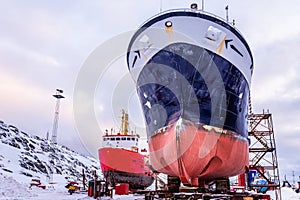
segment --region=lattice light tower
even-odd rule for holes
[[[249,149],[249,166],[250,170],[255,170],[260,178],[266,180],[266,184],[262,185],[253,183],[253,181],[250,185],[250,189],[254,189],[258,187],[262,188],[263,187],[270,190],[274,190],[276,195],[276,200],[281,200],[280,182],[279,175],[279,171],[277,157],[275,140],[273,127],[272,114],[263,112],[262,114],[255,114],[251,113],[248,115],[249,125],[249,135],[251,142]]]
[[[64,98],[63,94],[62,96],[63,90],[59,89],[56,89],[56,94],[52,96],[54,97],[58,100],[56,100],[55,113],[53,127],[52,131],[51,144],[57,144],[57,133],[58,127],[59,113],[60,103],[60,99]]]

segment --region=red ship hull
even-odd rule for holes
[[[198,180],[212,180],[216,178],[234,176],[245,172],[245,167],[249,164],[248,151],[248,141],[244,138],[233,132],[211,127],[182,120],[179,121],[174,124],[159,130],[149,141],[150,157],[150,161],[153,168],[160,172],[179,177],[184,184],[191,185],[198,185]]]
[[[153,182],[154,178],[152,176],[149,166],[145,165],[145,156],[137,152],[118,148],[99,148],[98,152],[101,168],[104,175],[112,175],[113,181],[115,183],[128,183],[131,189],[144,188],[150,186]]]

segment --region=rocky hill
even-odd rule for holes
[[[82,170],[84,169],[87,179],[91,179],[94,171],[97,170],[98,174],[100,173],[99,163],[96,159],[86,156],[80,154],[64,146],[58,145],[51,145],[50,141],[40,137],[23,132],[13,125],[8,125],[1,121],[0,122],[0,173],[6,176],[14,176],[12,177],[20,176],[20,179],[25,180],[22,178],[27,177],[28,179],[37,178],[45,181],[49,176],[51,174],[62,177],[67,180],[76,180],[74,181],[82,180]]]

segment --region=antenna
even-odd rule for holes
[[[225,8],[226,12],[226,19],[227,23],[229,21],[228,12],[228,8],[229,10],[228,6],[228,4]]]
[[[204,11],[204,0],[202,0],[202,11]]]
[[[295,175],[294,171],[292,171],[293,180],[293,184],[295,187]]]
[[[46,135],[46,139],[48,142],[49,138],[49,131],[47,131]]]
[[[162,0],[160,0],[160,12],[162,12]]]

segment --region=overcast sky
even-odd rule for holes
[[[7,123],[12,124],[27,132],[45,137],[47,132],[52,130],[55,104],[55,100],[52,96],[57,88],[63,89],[66,98],[62,100],[59,124],[58,137],[59,142],[76,149],[80,152],[96,155],[90,147],[82,144],[83,136],[78,131],[74,121],[73,106],[73,96],[77,78],[85,62],[97,47],[121,33],[134,30],[150,17],[162,10],[187,7],[195,1],[169,0],[114,0],[82,1],[71,0],[33,1],[12,1],[1,1],[0,10],[0,90],[1,100],[0,119]],[[236,26],[247,40],[253,53],[254,61],[254,73],[251,89],[253,112],[259,113],[268,108],[273,115],[274,126],[277,143],[280,169],[282,180],[285,173],[290,180],[294,169],[297,181],[300,174],[300,159],[299,155],[300,139],[300,53],[299,49],[300,43],[300,5],[298,0],[281,1],[277,0],[231,1],[210,0],[205,2],[204,9],[225,19],[225,5],[229,5],[229,20],[235,19]],[[128,78],[124,58],[115,59],[107,72],[107,76],[100,79],[95,94],[95,113],[102,129],[109,129],[113,126],[117,127],[119,118],[111,115],[111,101],[119,101],[113,98],[118,97],[117,91],[122,90],[121,86]],[[134,91],[130,91],[126,101],[127,109],[132,115],[132,123],[136,126],[144,126]],[[100,144],[101,137],[101,130],[97,133],[90,133],[100,140],[94,140],[95,145]],[[106,91],[109,98],[105,98]]]

